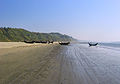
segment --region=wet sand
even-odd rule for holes
[[[120,84],[120,52],[115,50],[115,49],[104,48],[100,46],[96,47],[88,47],[88,45],[76,44],[72,44],[68,46],[62,46],[63,51],[61,53],[57,58],[59,63],[57,64],[59,64],[56,69],[57,70],[53,72],[45,84]],[[49,83],[48,81],[49,79]]]
[[[62,46],[58,44],[51,44],[49,45],[32,46],[28,47],[20,47],[8,48],[2,49],[3,51],[4,52],[0,54],[0,84],[120,84],[120,53],[118,50],[101,47],[88,47],[88,45],[84,44],[71,44],[67,46]]]

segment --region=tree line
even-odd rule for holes
[[[67,35],[65,35],[58,33],[46,33],[32,32],[29,31],[21,28],[16,28],[4,27],[0,27],[0,41],[3,42],[17,42],[26,41],[24,40],[29,41],[35,40],[33,41],[49,41],[47,40],[52,41],[68,41],[75,40],[73,38]]]

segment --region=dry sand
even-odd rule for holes
[[[29,44],[13,42],[12,44],[12,42],[6,43],[8,42],[3,43],[3,41],[0,45],[3,45],[0,48],[0,84],[43,84],[43,82],[46,78],[48,74],[49,74],[51,70],[50,68],[53,67],[56,61],[56,54],[60,52],[59,51],[60,45],[56,44]],[[40,80],[37,83],[36,81]],[[5,44],[5,48],[4,46]],[[34,83],[35,81],[36,83]]]
[[[0,42],[0,48],[7,48],[20,47],[29,46],[33,46],[42,45],[38,43],[28,44],[30,43],[18,42]]]

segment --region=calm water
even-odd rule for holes
[[[98,46],[102,48],[104,48],[116,50],[120,50],[120,43],[99,43]],[[89,43],[87,42],[80,42],[80,44],[87,44]],[[88,46],[89,46],[90,45],[88,45]]]
[[[98,45],[104,46],[113,47],[120,48],[120,43],[101,43]]]

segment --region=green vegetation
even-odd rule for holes
[[[50,40],[53,41],[51,40],[58,41],[69,41],[73,40],[73,38],[67,35],[63,35],[59,33],[43,33],[31,32],[24,29],[18,28],[20,29],[16,28],[12,28],[6,27],[8,28],[4,27],[0,27],[0,41],[3,42],[9,42],[14,41],[12,42],[25,41],[23,40],[29,41],[33,41],[31,40],[38,41],[46,41]]]

